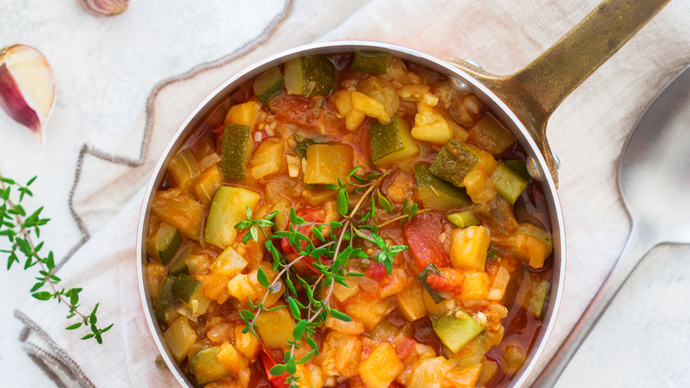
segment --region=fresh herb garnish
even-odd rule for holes
[[[321,186],[327,189],[337,191],[336,207],[343,220],[328,223],[309,222],[298,216],[293,206],[289,211],[289,230],[267,235],[263,228],[274,226],[272,220],[278,213],[273,212],[258,220],[253,220],[251,211],[247,208],[247,219],[235,224],[236,229],[248,229],[244,239],[245,243],[252,239],[258,241],[259,233],[263,233],[266,239],[265,246],[273,258],[273,270],[281,270],[271,283],[263,270],[259,269],[257,275],[258,282],[268,290],[262,301],[249,300],[250,310],[240,310],[240,315],[247,326],[243,333],[251,332],[258,338],[256,320],[261,313],[287,307],[296,322],[292,338],[285,344],[290,350],[285,353],[284,364],[277,364],[271,368],[270,373],[277,376],[288,373],[286,383],[292,388],[297,388],[300,377],[296,375],[297,365],[306,363],[314,354],[319,355],[319,350],[313,336],[319,326],[323,325],[329,317],[347,322],[352,320],[349,316],[331,307],[330,302],[336,282],[348,288],[347,277],[365,276],[357,271],[345,270],[352,258],[376,260],[384,265],[388,273],[392,273],[394,259],[398,253],[408,249],[405,245],[391,245],[378,234],[379,228],[396,221],[408,219],[424,210],[418,212],[416,203],[408,208],[406,200],[399,216],[379,225],[375,224],[376,206],[390,214],[394,214],[394,206],[380,191],[381,180],[388,174],[369,174],[365,177],[356,174],[361,167],[357,166],[349,173],[345,183],[338,179],[338,184],[326,184]],[[293,266],[308,257],[313,259],[311,265],[319,274],[315,281],[308,282],[294,270]],[[287,305],[268,308],[264,307],[268,294],[280,292],[280,279],[287,285],[286,295]],[[299,256],[290,261],[275,247],[274,240],[278,242],[284,238]],[[370,255],[355,246],[356,239],[364,239],[376,245],[377,249]],[[299,360],[295,356],[295,351],[306,343],[312,350]],[[301,232],[309,229],[320,244],[316,246],[310,237]],[[352,204],[350,193],[360,196],[356,203]],[[295,282],[300,286],[302,293],[298,292]],[[300,295],[306,304],[299,301]]]
[[[41,218],[43,206],[29,214],[21,204],[25,197],[34,196],[29,188],[36,178],[32,178],[23,186],[14,180],[0,176],[0,198],[3,202],[0,206],[0,236],[6,236],[11,247],[0,251],[9,255],[7,267],[9,271],[14,263],[21,263],[18,252],[25,257],[24,270],[38,266],[40,276],[36,277],[37,281],[31,289],[32,296],[38,300],[47,301],[54,299],[70,308],[67,320],[77,316],[78,322],[67,326],[65,330],[74,330],[84,326],[89,327],[92,333],[82,336],[81,340],[94,339],[102,345],[102,334],[108,331],[114,324],[101,328],[97,327],[98,320],[97,316],[98,302],[89,314],[82,313],[79,309],[80,293],[83,288],[59,289],[58,284],[62,279],[53,274],[56,267],[52,250],[46,255],[41,253],[44,242],[35,243],[32,237],[32,231],[36,239],[40,238],[40,227],[47,224],[50,220],[46,218]],[[40,291],[47,285],[49,290]],[[15,203],[11,197],[17,198]]]

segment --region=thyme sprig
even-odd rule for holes
[[[22,207],[22,201],[27,197],[32,197],[33,193],[29,188],[36,178],[31,178],[24,186],[12,179],[0,176],[0,198],[3,202],[0,206],[0,236],[6,236],[11,247],[0,251],[8,255],[7,270],[11,269],[14,263],[21,263],[20,254],[24,256],[24,270],[38,266],[38,272],[37,281],[30,290],[32,296],[36,299],[44,301],[55,300],[69,308],[67,319],[77,317],[77,322],[66,327],[66,330],[75,330],[83,326],[88,327],[92,333],[82,336],[82,340],[94,339],[102,345],[102,334],[111,329],[113,323],[103,329],[98,327],[97,311],[100,304],[96,304],[91,312],[87,314],[80,311],[80,295],[82,288],[59,289],[58,285],[61,279],[53,273],[56,267],[52,250],[46,256],[41,252],[45,242],[35,243],[32,234],[36,239],[40,238],[40,228],[48,223],[50,219],[41,217],[43,206],[30,213]],[[47,286],[48,290],[41,289]]]
[[[320,354],[317,343],[313,337],[318,327],[324,324],[329,317],[347,322],[352,320],[348,315],[332,307],[330,303],[336,283],[349,288],[346,278],[365,276],[365,274],[346,268],[352,258],[376,260],[384,265],[388,273],[392,273],[393,262],[397,254],[407,249],[405,245],[391,245],[378,234],[379,228],[388,224],[376,225],[375,220],[377,207],[390,214],[394,214],[394,206],[380,191],[381,183],[387,173],[359,176],[359,166],[351,170],[344,183],[338,178],[338,184],[323,184],[324,188],[337,191],[336,208],[343,220],[328,223],[307,221],[298,215],[294,207],[290,208],[288,230],[267,234],[263,229],[274,226],[273,220],[279,212],[273,212],[258,220],[253,220],[251,210],[247,207],[247,219],[235,224],[235,229],[248,230],[244,238],[246,244],[250,239],[259,240],[259,233],[263,234],[266,249],[272,254],[274,271],[281,270],[271,283],[263,269],[258,269],[257,281],[268,290],[261,301],[249,301],[250,310],[240,310],[240,315],[246,325],[244,333],[251,332],[258,337],[256,321],[261,313],[287,308],[296,322],[291,338],[285,344],[288,349],[284,356],[284,363],[273,366],[269,372],[276,376],[287,374],[286,383],[292,388],[297,388],[300,378],[297,374],[297,366],[306,363],[312,356]],[[318,273],[318,279],[310,282],[294,270],[294,265],[310,257],[310,264]],[[281,291],[281,280],[286,284],[285,300],[288,304],[269,308],[264,306],[268,296]],[[283,239],[298,255],[290,260],[273,244]],[[418,213],[416,204],[408,208],[406,200],[400,216],[394,218],[392,222],[410,218]],[[355,246],[356,239],[368,240],[379,250],[370,255]],[[311,350],[298,360],[294,353],[307,343]],[[351,194],[360,196],[356,203],[351,202]],[[310,231],[313,238],[307,235],[305,231]]]

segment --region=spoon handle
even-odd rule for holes
[[[656,244],[647,237],[652,234],[643,232],[633,224],[628,240],[619,258],[605,281],[568,336],[554,355],[532,386],[532,388],[550,388],[554,386],[561,374],[611,302],[620,288],[641,260]]]

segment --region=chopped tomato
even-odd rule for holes
[[[287,373],[282,374],[284,375],[276,376],[271,374],[270,369],[277,364],[278,364],[271,354],[268,350],[264,348],[261,353],[261,360],[265,369],[267,379],[271,384],[275,388],[288,388],[289,386],[286,382],[288,375]]]
[[[401,360],[405,360],[414,348],[417,343],[413,338],[405,337],[397,344],[396,348],[396,352],[398,356]]]
[[[462,294],[462,284],[457,285],[452,283],[446,278],[437,274],[431,273],[427,278],[427,282],[431,288],[441,291],[445,291],[450,292],[456,294]]]
[[[289,95],[284,91],[280,91],[282,92],[269,100],[269,109],[274,112],[280,121],[290,123],[308,129],[317,130],[317,111],[315,102],[312,99],[300,96],[293,96]]]
[[[440,234],[442,233],[443,215],[436,212],[428,212],[413,217],[411,221],[406,223],[403,228],[405,238],[409,247],[410,252],[418,264],[419,271],[422,271],[428,264],[433,263],[439,268],[448,266],[449,262],[447,256],[439,239]]]
[[[325,219],[326,213],[324,209],[320,208],[307,208],[309,207],[296,210],[296,216],[303,218],[307,222],[321,222]],[[289,239],[285,237],[281,239],[281,247],[284,253],[296,253],[295,249],[289,243]],[[296,229],[299,232],[310,238],[312,237],[312,231],[311,226],[303,226]],[[303,249],[309,244],[305,241],[301,241],[301,248]],[[288,230],[291,223],[288,223]]]
[[[380,281],[386,276],[387,272],[385,265],[377,261],[373,261],[368,267],[365,271],[366,278],[367,277],[377,281]]]

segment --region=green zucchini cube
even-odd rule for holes
[[[417,194],[424,207],[439,210],[447,210],[465,207],[472,204],[471,200],[464,189],[455,186],[431,174],[428,170],[428,166],[419,163],[415,165],[415,172],[417,187]]]
[[[280,68],[275,67],[268,70],[255,79],[252,86],[255,95],[260,102],[268,109],[268,101],[282,90],[284,83],[284,78]]]
[[[245,125],[231,124],[226,124],[223,133],[221,143],[221,160],[219,164],[221,173],[224,179],[232,181],[236,181],[244,179],[246,167],[249,161],[254,148],[255,143],[251,133],[251,128]]]
[[[368,73],[374,75],[386,74],[388,70],[388,66],[392,58],[392,54],[387,52],[373,51],[355,50],[355,53],[353,61],[350,67],[350,70]]]
[[[498,193],[508,202],[513,205],[522,192],[527,186],[527,182],[515,172],[503,163],[499,163],[491,175],[491,179]]]
[[[231,375],[229,371],[225,367],[218,359],[216,356],[220,350],[220,346],[214,346],[197,352],[191,359],[190,362],[190,367],[198,384],[202,385],[222,379]]]
[[[475,319],[461,309],[437,320],[432,320],[434,330],[443,344],[447,347],[455,354],[478,335],[484,331],[484,327],[475,321]]]
[[[337,86],[337,75],[335,65],[325,56],[318,55],[295,58],[289,61],[285,65],[285,86],[288,94],[293,95],[300,95],[308,97],[318,95],[329,95],[333,93]]]
[[[390,123],[384,125],[377,121],[373,122],[369,128],[370,141],[371,161],[377,166],[384,166],[401,160],[409,157],[413,157],[419,154],[420,150],[416,140],[410,135],[410,126],[407,121],[396,115],[393,118]]]
[[[474,169],[479,164],[479,158],[466,146],[454,139],[450,139],[436,157],[433,161],[429,168],[429,172],[435,176],[449,182],[458,187],[464,187],[463,181],[466,175]]]

